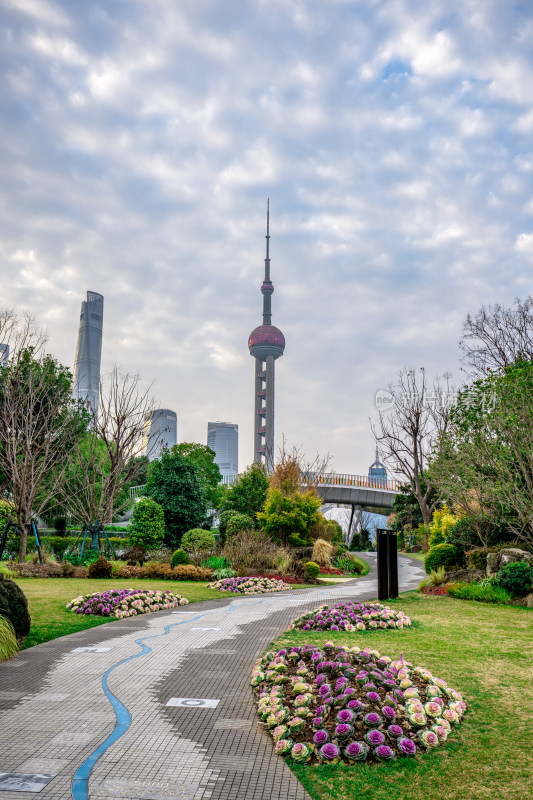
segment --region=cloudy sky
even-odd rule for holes
[[[286,352],[276,365],[276,433],[311,454],[331,452],[336,471],[365,472],[374,456],[368,419],[374,412],[374,395],[403,365],[459,374],[458,340],[465,315],[486,304],[527,296],[533,283],[533,5],[497,0],[111,0],[0,0],[1,124],[0,264],[3,307],[28,308],[50,331],[50,350],[64,363],[72,366],[81,303],[87,288],[105,295],[103,367],[117,363],[151,381],[160,404],[177,410],[179,441],[206,441],[208,419],[239,423],[241,469],[252,459],[253,363],[247,351],[247,335],[260,322],[266,200],[270,196],[273,319],[286,335]]]

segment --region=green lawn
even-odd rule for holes
[[[20,585],[28,600],[32,623],[29,635],[22,645],[23,649],[54,639],[61,636],[115,621],[109,618],[77,615],[65,608],[66,603],[78,596],[114,588],[136,588],[169,590],[188,599],[190,603],[207,600],[230,597],[234,599],[240,596],[206,588],[209,582],[150,580],[152,579],[125,579],[111,578],[107,579],[45,578],[17,578],[16,582]],[[308,588],[306,584],[294,588]]]
[[[309,642],[319,644],[331,639],[340,644],[370,646],[391,657],[398,657],[401,653],[416,665],[423,665],[461,692],[468,704],[468,710],[461,725],[455,730],[446,744],[416,760],[405,759],[382,765],[316,766],[290,765],[309,793],[316,800],[460,800],[474,798],[489,800],[522,800],[531,795],[531,778],[533,771],[531,728],[533,705],[532,681],[533,677],[532,627],[533,617],[530,610],[418,594],[412,591],[387,604],[406,612],[414,622],[413,628],[399,631],[367,631],[358,633],[290,631],[276,640],[275,647],[283,647]]]
[[[427,553],[422,552],[418,552],[412,553],[413,552],[406,553],[404,554],[400,552],[400,555],[405,555],[411,558],[413,558],[422,562],[422,564],[425,560]]]

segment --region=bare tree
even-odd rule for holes
[[[389,385],[391,403],[387,411],[380,411],[378,421],[370,421],[371,429],[386,466],[404,483],[408,483],[419,504],[424,522],[428,527],[437,499],[434,495],[434,483],[426,472],[431,454],[439,436],[448,428],[453,395],[449,374],[436,379],[430,388],[424,367],[417,371],[405,368],[398,373],[397,383]]]
[[[137,475],[143,464],[135,458],[141,454],[142,435],[146,417],[154,410],[154,403],[150,388],[141,389],[139,374],[122,373],[116,365],[100,382],[99,397],[99,409],[92,414],[88,435],[79,442],[73,457],[68,480],[64,481],[59,489],[58,499],[71,516],[82,523],[98,520],[104,523],[110,523],[115,515],[129,505],[129,496],[124,496],[117,501],[117,496]]]
[[[297,491],[317,491],[317,487],[324,482],[324,476],[328,474],[329,467],[332,457],[328,452],[324,457],[317,453],[315,457],[310,459],[304,454],[301,446],[288,446],[285,435],[283,435],[276,462],[270,481],[271,485],[286,491],[283,493],[293,493]]]
[[[522,302],[517,297],[512,308],[506,308],[498,304],[482,307],[475,317],[468,315],[463,326],[463,332],[459,345],[463,353],[463,360],[469,375],[473,378],[485,377],[490,372],[500,372],[520,358],[529,361],[533,361],[533,297],[529,296]]]
[[[10,345],[10,358],[0,366],[0,472],[15,506],[15,513],[20,532],[19,561],[25,561],[27,538],[27,525],[34,515],[39,515],[57,489],[82,426],[71,399],[71,375],[69,370],[57,363],[53,357],[43,352],[46,336],[44,331],[36,326],[30,315],[19,317],[12,312],[5,312],[0,315],[0,337]]]

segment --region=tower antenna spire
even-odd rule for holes
[[[266,243],[265,271],[265,281],[270,281],[270,268],[269,245],[270,236],[269,231],[269,197],[267,200],[267,214]]]

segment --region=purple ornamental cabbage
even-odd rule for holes
[[[393,750],[388,746],[383,744],[378,746],[374,751],[374,754],[378,760],[383,761],[389,761],[395,759],[395,754]]]
[[[316,732],[313,737],[314,743],[320,747],[328,742],[329,742],[329,733],[325,730],[321,729]]]
[[[372,747],[376,747],[380,745],[384,744],[385,739],[384,734],[380,731],[376,729],[372,729],[365,735],[365,739]]]
[[[398,749],[402,755],[410,756],[414,756],[416,753],[416,744],[410,739],[406,737],[403,737],[398,740]]]
[[[336,759],[340,756],[340,751],[338,747],[332,743],[326,743],[320,748],[319,753],[321,758],[326,761],[331,761]]]

